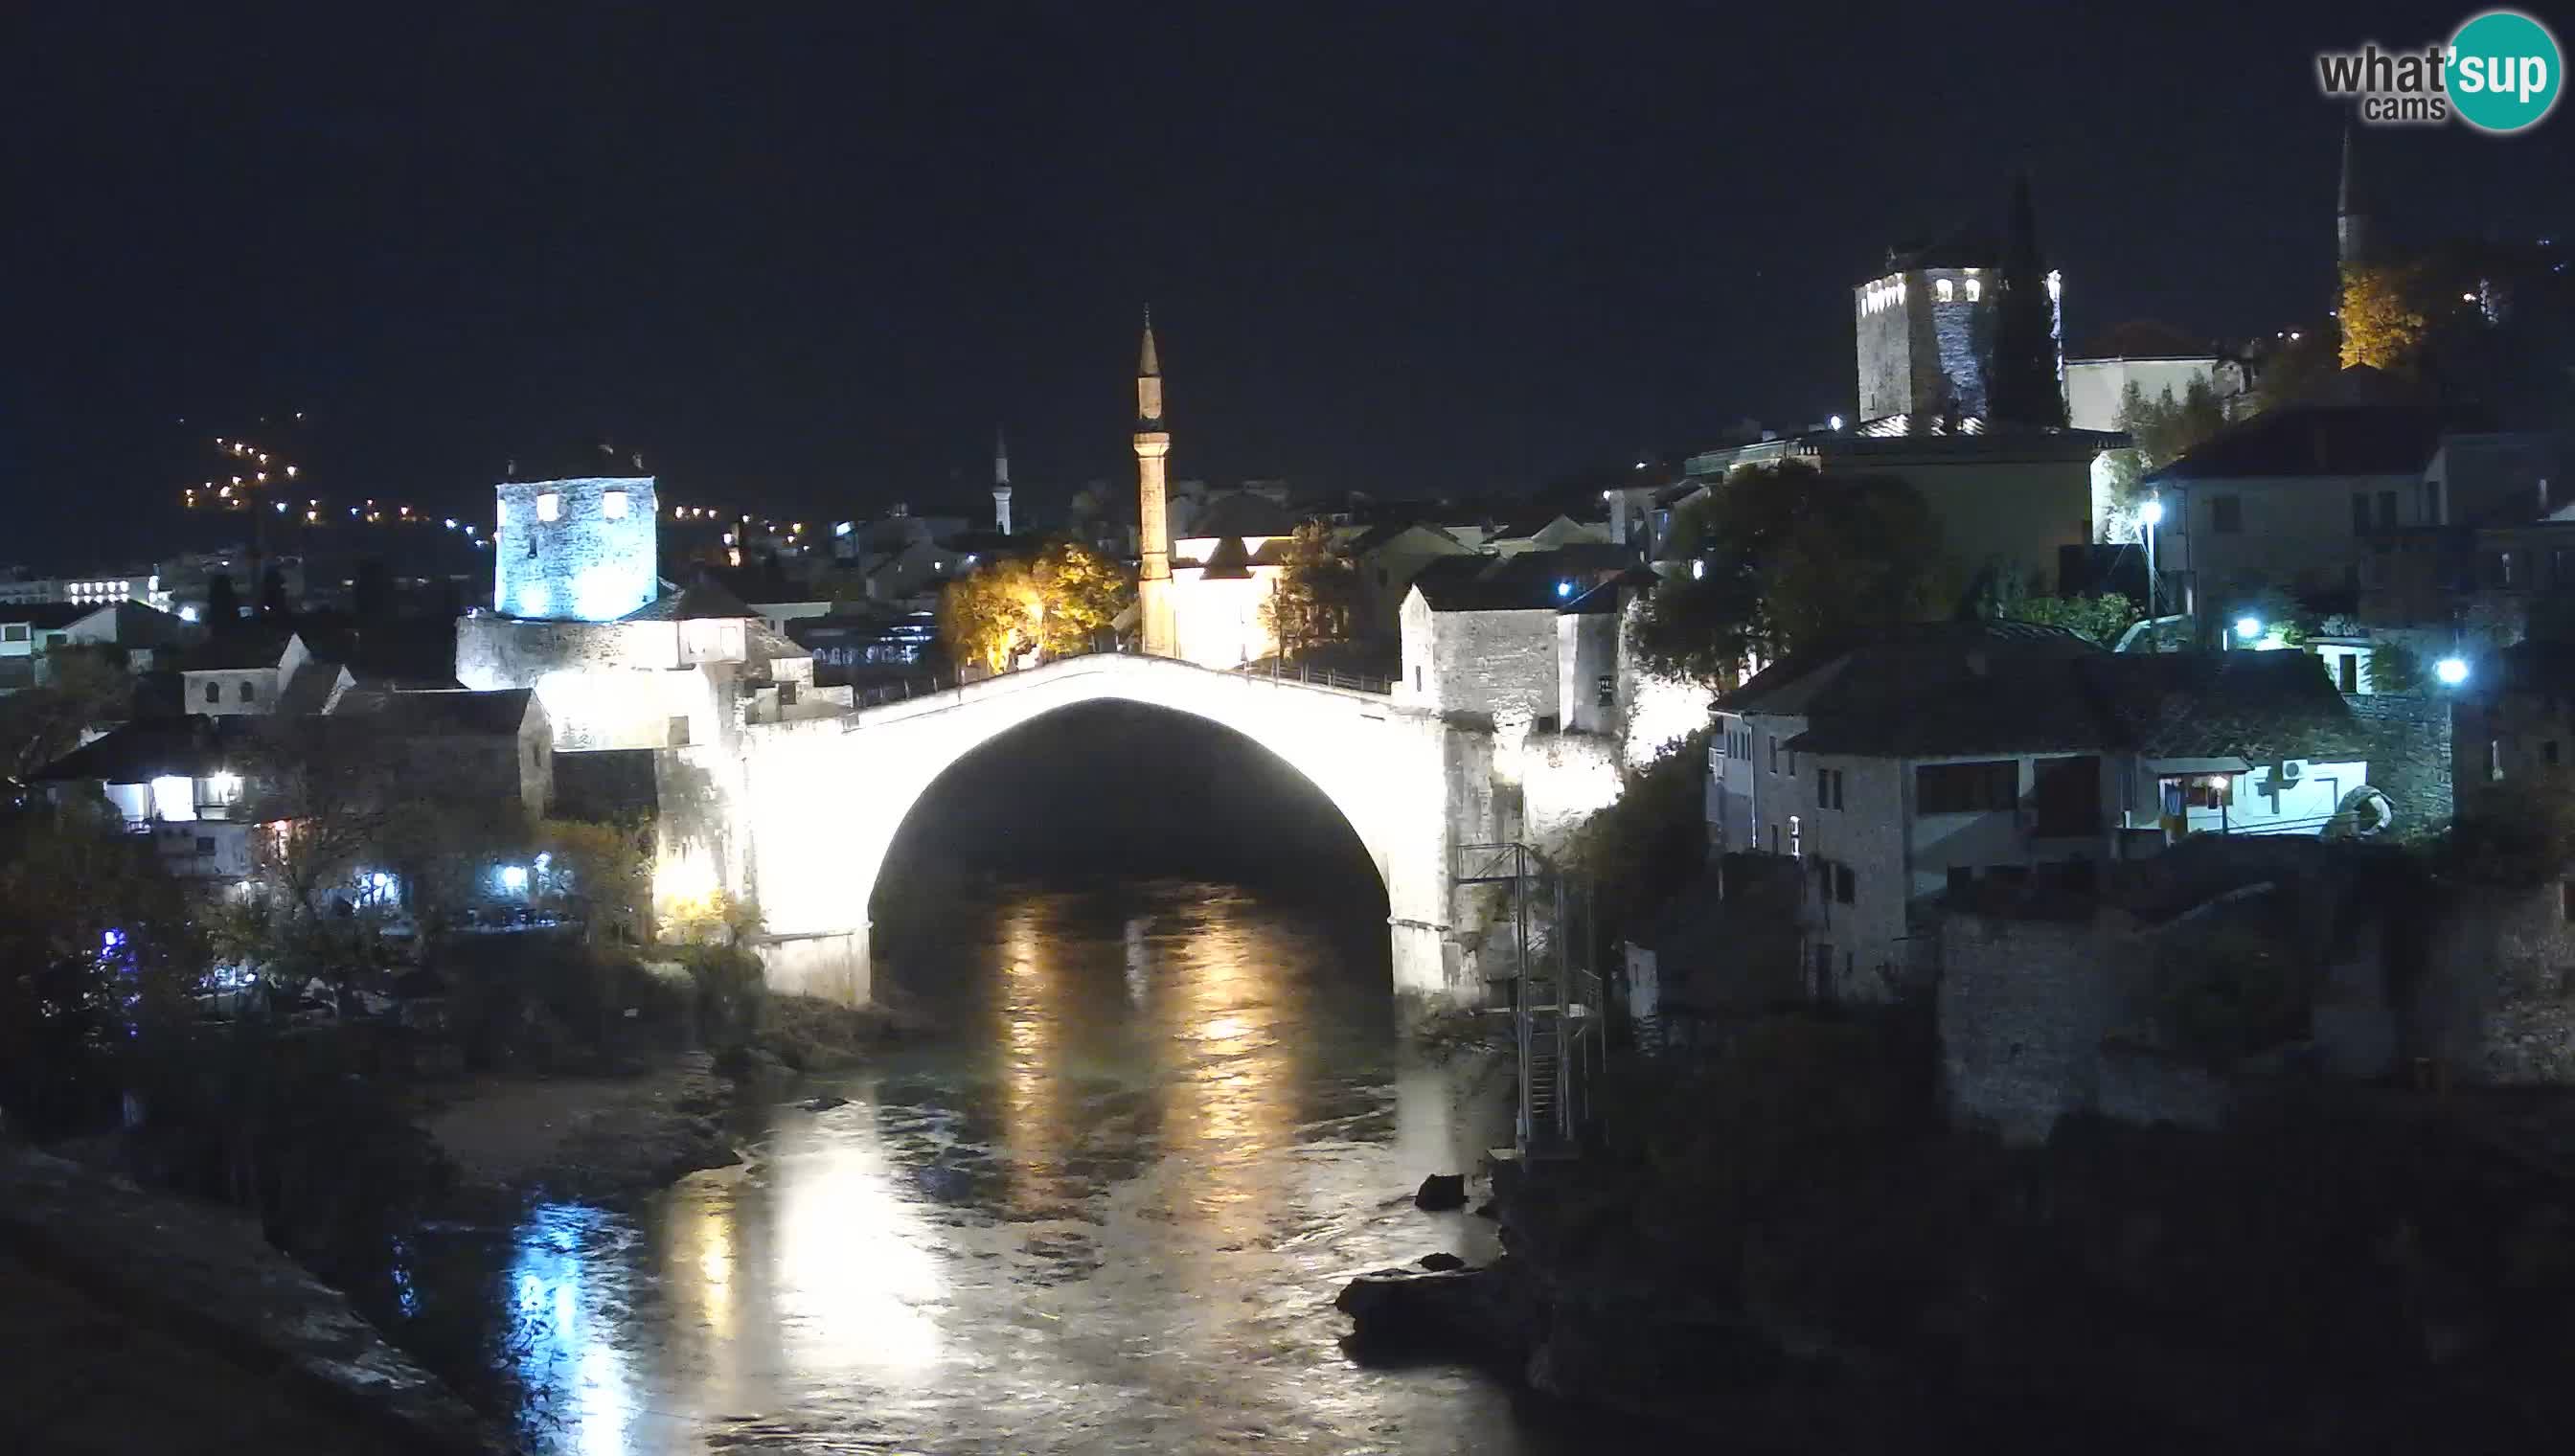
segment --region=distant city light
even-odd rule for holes
[[[2435,676],[2438,682],[2445,686],[2455,687],[2464,683],[2469,676],[2469,665],[2461,658],[2453,656],[2440,659],[2435,666]]]
[[[2263,633],[2263,625],[2257,618],[2247,616],[2237,619],[2233,627],[2239,639],[2249,642],[2259,638]]]

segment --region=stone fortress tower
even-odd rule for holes
[[[1942,244],[1906,250],[1889,249],[1884,272],[1854,289],[1859,421],[1894,415],[1935,415],[1954,410],[1960,417],[1981,418],[1990,412],[1985,360],[2005,250],[1997,240],[1963,234]],[[2063,380],[2061,282],[2053,272],[2047,278],[2058,379]]]
[[[1139,626],[1142,653],[1149,656],[1172,657],[1179,653],[1171,589],[1170,544],[1166,470],[1171,440],[1164,426],[1163,383],[1149,309],[1145,317],[1137,378],[1138,414],[1133,443],[1139,462],[1140,531]]]
[[[505,480],[497,486],[498,514],[494,539],[496,612],[516,618],[601,623],[617,620],[653,602],[658,594],[658,509],[654,477],[641,473],[641,456],[631,457],[633,473],[569,476],[540,480]],[[603,454],[601,464],[614,467],[615,456]]]

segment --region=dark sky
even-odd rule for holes
[[[993,425],[1008,424],[1025,497],[1045,508],[1086,477],[1125,476],[1136,314],[1154,305],[1169,375],[1177,475],[1271,475],[1387,493],[1513,488],[1640,450],[1685,449],[1744,415],[1791,427],[1850,406],[1850,286],[1892,239],[2000,217],[2010,168],[2033,172],[2042,239],[2066,273],[2073,338],[2136,315],[2227,334],[2276,328],[2319,307],[2329,262],[2334,153],[2342,112],[2314,95],[2317,48],[2420,43],[2467,13],[2334,3],[2091,7],[1529,6],[683,4],[596,9],[546,1],[502,7],[349,5],[302,13],[177,4],[15,6],[1,28],[10,204],[0,224],[10,342],[0,393],[0,474],[25,537],[0,559],[124,554],[197,461],[188,444],[271,410],[308,410],[317,485],[482,517],[499,462],[604,430],[648,453],[670,496],[822,518],[904,501],[977,509]],[[2365,135],[2384,206],[2414,232],[2575,235],[2575,118],[2564,108],[2530,136],[2497,140],[2459,128]]]

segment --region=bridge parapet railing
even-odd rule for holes
[[[1268,664],[1247,663],[1233,670],[1237,674],[1255,680],[1322,687],[1383,696],[1392,694],[1393,682],[1389,679],[1316,668],[1301,663],[1291,668],[1275,662]]]

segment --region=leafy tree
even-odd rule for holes
[[[964,577],[949,582],[942,591],[938,614],[940,634],[954,661],[962,667],[971,663],[996,673],[1007,671],[1017,658],[1037,645],[1043,626],[1042,597],[1026,563],[1012,558],[990,562]]]
[[[1043,549],[1030,572],[1041,602],[1040,643],[1044,655],[1051,660],[1095,651],[1101,634],[1110,629],[1133,595],[1133,584],[1124,567],[1079,542],[1060,538]]]
[[[2027,176],[2014,179],[2007,236],[1992,319],[1986,368],[1988,415],[1997,422],[2036,427],[2063,427],[2067,420],[2055,338],[2055,308],[2048,290],[2048,269],[2037,242]]]
[[[238,589],[229,574],[217,573],[208,578],[206,617],[210,630],[220,631],[239,621],[241,612]]]
[[[654,905],[654,865],[649,824],[549,818],[535,826],[535,843],[551,862],[541,892],[582,919],[586,938],[597,945],[615,941],[640,942],[648,938],[646,931]]]
[[[148,841],[128,834],[104,800],[0,806],[0,1108],[32,1131],[65,1131],[89,1117],[103,1096],[112,1100],[115,1062],[129,1050],[149,1051],[156,1032],[182,1019],[204,964],[201,942],[180,887],[163,868]]]
[[[263,573],[258,612],[264,621],[276,622],[285,620],[291,610],[282,569],[272,565]]]
[[[2121,430],[2129,435],[2143,469],[2150,473],[2169,465],[2217,434],[2227,423],[2224,409],[2208,379],[2193,379],[2177,401],[2168,388],[2149,401],[2137,383],[2130,382],[2124,391],[2118,423]]]
[[[944,588],[939,611],[940,632],[955,662],[980,664],[994,672],[1004,671],[1025,654],[1057,658],[1089,652],[1124,607],[1132,589],[1123,568],[1077,542],[1059,540],[1046,547],[1033,562],[1008,557],[988,563]]]
[[[2401,643],[2381,642],[2374,645],[2363,667],[2363,678],[2371,693],[2413,693],[2421,691],[2428,680],[2419,655]]]
[[[1327,524],[1311,520],[1296,527],[1272,593],[1261,606],[1263,624],[1277,642],[1282,658],[1295,658],[1316,645],[1348,640],[1359,584],[1355,566],[1333,543]]]
[[[2341,338],[2340,360],[2343,367],[2366,366],[2388,372],[2409,371],[2430,325],[2413,298],[2420,278],[2414,269],[2353,263],[2343,268],[2339,318]]]
[[[2261,360],[2247,404],[2250,413],[2258,413],[2297,402],[2333,376],[2339,367],[2335,344],[2325,331],[2299,331],[2299,337],[2276,342]]]
[[[2008,620],[2062,628],[2101,646],[2114,647],[2125,632],[2140,619],[2140,612],[2128,598],[2115,592],[2066,598],[2017,594],[1999,605],[1998,616]]]
[[[1936,520],[1913,488],[1894,478],[1824,476],[1803,465],[1787,463],[1740,469],[1682,513],[1672,529],[1676,557],[1691,561],[1691,571],[1668,578],[1648,600],[1637,622],[1636,645],[1645,665],[1657,672],[1719,687],[1731,682],[1749,657],[1774,658],[1844,638],[1941,616],[1953,583]]]
[[[56,648],[46,655],[47,682],[0,699],[0,778],[23,778],[78,746],[84,731],[126,719],[132,711],[134,688],[133,679],[114,649],[81,645]]]

